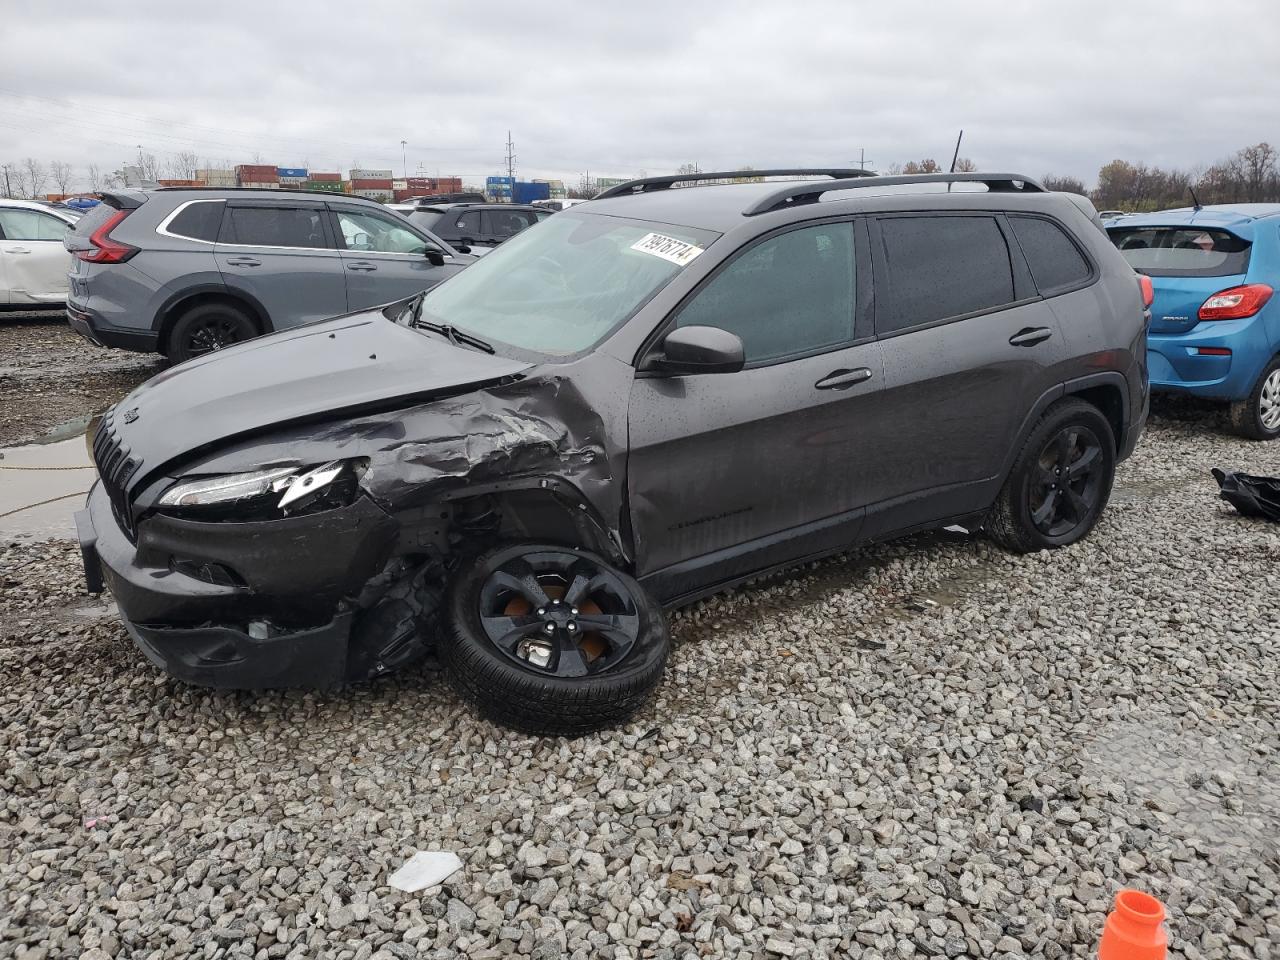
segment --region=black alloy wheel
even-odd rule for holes
[[[518,543],[499,546],[460,566],[449,587],[448,628],[440,644],[440,656],[454,688],[486,717],[517,729],[540,734],[577,736],[622,722],[640,707],[661,679],[671,641],[663,612],[634,578],[595,555],[572,547],[539,543]]]
[[[624,660],[638,639],[639,617],[635,602],[618,576],[582,555],[567,551],[547,551],[511,557],[489,575],[480,592],[480,622],[489,641],[506,656],[521,665],[540,670],[551,676],[573,679],[604,671]]]
[[[1063,547],[1079,541],[1092,531],[1108,502],[1114,479],[1117,447],[1111,423],[1099,408],[1079,398],[1064,398],[1047,409],[1023,441],[999,495],[986,516],[984,527],[989,537],[1006,549],[1021,553]]]
[[[167,336],[166,354],[172,362],[177,363],[217,351],[252,338],[258,333],[255,323],[243,310],[230,303],[215,301],[198,304],[182,314],[173,325]]]
[[[1102,494],[1104,477],[1104,456],[1100,439],[1087,426],[1073,425],[1062,429],[1045,444],[1038,458],[1034,484],[1029,489],[1031,520],[1046,537],[1064,537],[1090,518]]]

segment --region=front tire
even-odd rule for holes
[[[1079,399],[1065,399],[1051,405],[1027,437],[999,496],[986,518],[985,528],[992,541],[1018,554],[1066,546],[1082,539],[1091,532],[1108,501],[1114,480],[1116,447],[1113,430],[1105,416],[1095,406]]]
[[[1230,408],[1230,419],[1234,431],[1244,437],[1256,440],[1273,440],[1280,436],[1280,356],[1276,356],[1264,369],[1245,400],[1233,402]]]
[[[504,725],[535,734],[577,736],[621,723],[643,704],[660,681],[670,647],[670,637],[664,615],[636,580],[592,554],[564,546],[519,542],[498,547],[467,563],[454,577],[447,606],[450,619],[441,648],[441,659],[454,689],[486,717]]]
[[[213,302],[196,305],[184,312],[174,324],[167,339],[166,356],[176,364],[257,336],[257,330],[253,320],[242,309],[227,303]]]

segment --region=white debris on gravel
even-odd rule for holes
[[[463,863],[455,853],[444,851],[418,851],[405,864],[388,877],[388,885],[403,892],[413,893],[438,885],[462,867]]]
[[[1240,518],[1216,497],[1211,465],[1280,476],[1280,446],[1234,440],[1204,408],[1169,405],[1121,476],[1115,501],[1092,539],[1063,551],[1014,558],[977,539],[926,537],[870,549],[710,600],[674,617],[675,653],[655,702],[622,729],[574,741],[526,738],[476,720],[427,668],[332,693],[217,693],[180,685],[150,667],[111,618],[87,618],[72,544],[14,545],[0,559],[0,956],[47,957],[551,958],[1092,956],[1115,890],[1136,885],[1164,899],[1177,956],[1251,958],[1280,955],[1277,641],[1280,526]],[[467,867],[420,894],[389,890],[386,877],[421,849],[456,850]]]

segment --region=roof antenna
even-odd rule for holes
[[[962,128],[957,139],[952,161],[950,167],[949,173],[954,174],[958,160],[958,154],[963,136],[964,132]],[[947,186],[947,193],[951,192],[952,184],[949,182]]]
[[[1193,211],[1197,212],[1201,210],[1202,206],[1193,187],[1189,184],[1187,188],[1193,200]]]

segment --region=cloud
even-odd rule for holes
[[[113,168],[142,149],[163,156],[189,149],[215,163],[262,161],[346,171],[351,165],[402,167],[400,140],[407,140],[408,168],[477,178],[500,172],[507,130],[512,131],[522,176],[630,175],[666,172],[693,160],[706,169],[741,165],[846,164],[864,149],[878,168],[926,156],[947,160],[958,128],[966,129],[964,151],[983,168],[1072,174],[1091,182],[1099,166],[1116,157],[1187,167],[1209,163],[1247,143],[1280,137],[1280,61],[1239,38],[1280,36],[1280,5],[1264,0],[1047,3],[978,0],[905,4],[847,2],[561,3],[553,6],[493,0],[483,5],[325,2],[283,5],[221,1],[216,4],[132,4],[126,16],[118,8],[11,5],[6,16],[5,69],[0,77],[0,161],[32,157]]]

